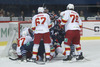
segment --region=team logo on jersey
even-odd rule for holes
[[[62,19],[64,17],[65,13],[62,15]]]
[[[65,37],[64,42],[68,42],[68,38],[66,38]]]

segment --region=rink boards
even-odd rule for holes
[[[100,40],[100,21],[95,21],[91,20],[93,21],[90,20],[88,21],[83,21],[83,27],[84,27],[81,32],[81,40]],[[7,44],[9,37],[9,22],[10,22],[12,21],[7,22],[9,21],[5,22],[7,21],[3,22],[5,21],[2,22],[1,20],[0,25],[0,46],[3,46]]]

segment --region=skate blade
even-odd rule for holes
[[[36,61],[36,64],[43,65],[46,63],[42,61]]]
[[[89,61],[91,60],[85,58],[81,60],[76,60],[76,62],[84,62]]]

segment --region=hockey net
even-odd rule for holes
[[[20,21],[18,22],[9,22],[9,38],[8,42],[3,51],[1,54],[1,57],[8,57],[9,53],[9,49],[10,50],[13,43],[17,43],[17,39],[20,38],[21,32],[25,27],[30,28],[31,28],[31,22],[27,21]]]

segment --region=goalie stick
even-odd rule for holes
[[[44,7],[45,3],[43,3],[42,7]]]

